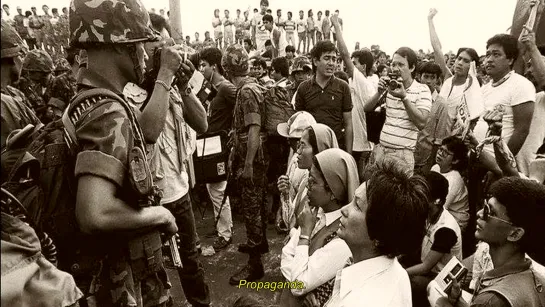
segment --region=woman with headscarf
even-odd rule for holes
[[[294,197],[290,197],[291,205],[291,210],[286,210],[284,219],[287,225],[287,230],[292,229],[296,223],[296,217],[300,210],[299,204],[304,203],[307,198],[307,181],[310,168],[311,169],[313,157],[318,153],[329,148],[339,148],[338,143],[335,135],[332,129],[323,124],[313,124],[304,130],[298,145],[295,158],[297,162],[298,169],[304,170],[303,174],[298,172],[297,176],[301,176],[297,184],[290,188],[293,192]],[[287,182],[285,177],[279,178],[279,190],[283,191]],[[287,178],[289,182],[293,178]]]
[[[308,182],[308,202],[303,203],[301,212],[297,216],[298,228],[291,231],[289,241],[282,249],[281,270],[285,278],[290,282],[298,281],[304,284],[304,289],[287,289],[282,293],[281,306],[302,306],[307,295],[318,301],[318,305],[322,306],[329,298],[333,290],[334,279],[336,272],[344,267],[351,256],[347,243],[339,238],[336,233],[340,225],[341,209],[345,204],[351,202],[356,189],[359,184],[359,179],[355,160],[349,153],[337,148],[331,148],[318,153],[313,159]]]

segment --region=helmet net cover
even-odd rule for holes
[[[19,35],[12,26],[7,23],[3,18],[1,21],[1,58],[11,58],[19,55],[23,48],[23,41]]]
[[[140,0],[71,0],[69,16],[70,36],[70,46],[82,48],[86,45],[99,44],[124,44],[157,40],[158,39],[151,27],[150,19],[147,11]]]

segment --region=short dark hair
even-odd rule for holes
[[[412,76],[414,77],[416,73],[417,56],[416,54],[411,48],[407,47],[401,47],[393,54],[397,54],[407,59],[409,65],[409,69],[411,68],[415,68],[413,72],[412,71]]]
[[[440,79],[442,75],[442,71],[439,65],[435,63],[431,62],[422,62],[419,66],[419,72],[421,75],[425,73],[434,75],[439,79]]]
[[[509,219],[514,225],[522,228],[526,231],[519,243],[520,248],[534,259],[542,264],[545,262],[545,236],[543,236],[543,224],[545,224],[545,186],[531,180],[524,179],[517,177],[504,177],[492,184],[489,192],[491,197],[496,198],[498,202],[506,208],[506,212]]]
[[[287,47],[286,45],[285,51],[286,53],[291,52],[295,53],[296,50],[294,46],[290,45],[288,45]]]
[[[449,184],[447,179],[441,174],[434,171],[431,171],[424,176],[428,185],[429,191],[429,202],[439,199],[442,205],[445,203],[449,188]]]
[[[317,14],[323,14],[322,11],[318,11]]]
[[[257,67],[257,66],[261,66],[264,70],[267,70],[267,65],[266,61],[262,58],[258,58],[253,61],[252,66]]]
[[[268,40],[266,40],[264,45],[265,47],[272,46],[272,42],[269,38]]]
[[[322,54],[329,52],[338,52],[338,50],[333,42],[332,42],[328,40],[324,40],[317,42],[310,52],[312,59],[317,59],[319,60],[321,58]],[[313,66],[314,68],[314,63]]]
[[[264,23],[266,21],[272,23],[273,23],[274,20],[272,16],[273,15],[265,14],[262,19]]]
[[[9,5],[5,4],[4,5],[3,3],[2,8],[7,8],[5,7],[9,8]]]
[[[52,8],[51,12],[52,10],[52,13],[58,13],[58,9],[56,8]]]
[[[277,9],[277,13],[283,11],[281,9]]]
[[[384,70],[386,68],[387,70],[388,66],[389,65],[383,64],[379,64],[377,67],[377,74],[378,74]]]
[[[350,57],[357,58],[360,64],[362,65],[366,65],[366,75],[370,75],[372,71],[374,59],[373,55],[369,50],[365,49],[361,49],[361,50],[354,51]]]
[[[221,66],[222,53],[220,49],[213,47],[209,47],[211,48],[206,48],[200,51],[200,60],[206,61],[209,65],[216,65],[218,72],[223,76],[224,72],[222,65]]]
[[[384,160],[372,166],[371,176],[368,182],[367,195],[368,208],[366,215],[366,221],[369,237],[376,242],[377,249],[381,254],[392,258],[399,255],[411,253],[420,247],[424,236],[428,210],[428,201],[429,189],[424,178],[419,176],[411,176],[394,160]]]
[[[340,11],[338,9],[334,11],[337,13]]]
[[[486,46],[487,49],[494,44],[500,45],[503,49],[506,55],[507,59],[513,59],[513,64],[519,55],[518,42],[517,38],[511,35],[507,34],[497,34],[488,40]]]
[[[293,16],[292,12],[290,11],[288,11],[287,14],[289,16]]]
[[[325,10],[325,15],[328,16],[329,16],[330,12],[329,10]]]
[[[271,66],[275,71],[280,73],[282,77],[288,78],[289,76],[289,65],[288,61],[286,57],[277,57],[272,60]]]
[[[268,8],[269,4],[269,1],[267,0],[261,0],[260,3],[260,5],[267,6]]]
[[[461,139],[455,136],[450,136],[442,140],[442,145],[445,145],[449,151],[453,152],[453,160],[457,160],[459,162],[452,165],[452,169],[459,171],[457,172],[462,172],[466,170],[468,166],[468,152],[469,152],[467,147]]]
[[[252,40],[250,38],[246,38],[242,41],[245,43],[249,44],[250,46],[253,45]]]
[[[189,56],[189,59],[191,63],[192,63],[194,67],[199,67],[200,61],[200,53],[198,52],[195,53]]]
[[[335,71],[334,74],[334,76],[348,83],[349,82],[349,78],[347,73],[343,71]]]
[[[227,8],[226,10],[225,8],[224,13],[226,12],[230,13],[230,12]]]
[[[303,13],[304,15],[304,10],[300,10],[299,13]]]

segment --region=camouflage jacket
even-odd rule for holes
[[[26,96],[28,105],[36,114],[40,118],[45,111],[47,100],[48,102],[48,97],[46,97],[46,93],[45,89],[42,93],[42,86],[38,84],[34,81],[26,77],[21,76],[19,80],[13,85],[22,92]]]
[[[31,124],[37,126],[42,124],[34,112],[28,107],[28,103],[26,98],[22,92],[10,86],[5,89],[2,89],[1,94],[1,146],[3,147],[8,136],[14,129],[23,129],[26,125]]]
[[[129,153],[135,143],[134,133],[126,110],[119,102],[112,100],[105,100],[82,115],[75,125],[75,132],[81,150],[77,157],[75,172],[76,178],[87,175],[97,176],[106,179],[114,184],[119,198],[128,204],[134,205],[134,192],[129,183]],[[93,275],[93,280],[89,289],[82,289],[87,296],[92,297],[90,306],[161,306],[169,300],[169,281],[160,255],[161,262],[159,271],[143,273],[134,269],[135,260],[129,257],[129,244],[127,238],[111,233],[101,246],[106,257],[98,260],[100,264]],[[107,80],[94,80],[102,77],[88,73],[87,69],[82,69],[78,77],[79,86],[83,89],[93,87],[93,83],[109,84]]]
[[[68,71],[52,78],[51,82],[49,82],[44,95],[45,98],[49,98],[47,102],[49,103],[49,99],[53,98],[57,98],[65,103],[65,107],[68,105],[71,99],[76,93],[76,80],[73,75],[72,71]]]

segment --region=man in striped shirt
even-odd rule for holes
[[[407,47],[401,47],[394,53],[392,64],[392,73],[398,76],[398,87],[394,88],[388,86],[390,79],[386,77],[380,78],[378,91],[365,105],[365,112],[371,112],[385,96],[386,110],[386,120],[380,138],[380,142],[374,149],[370,159],[371,164],[386,157],[397,159],[404,163],[411,173],[414,169],[414,152],[418,133],[426,124],[432,104],[430,89],[425,85],[418,82],[414,78],[417,60],[416,52]]]

